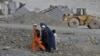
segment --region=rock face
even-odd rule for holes
[[[99,7],[100,3],[100,0],[83,0],[85,1],[81,0],[74,0],[76,1],[72,0],[49,0],[51,1],[47,0],[40,0],[42,1],[38,0],[29,0],[31,1],[25,0],[14,0],[17,2],[21,2],[26,3],[26,5],[15,13],[15,15],[20,15],[20,17],[18,16],[14,16],[10,18],[11,17],[3,18],[1,19],[0,17],[0,23],[6,23],[4,22],[9,23],[16,23],[27,24],[31,24],[35,23],[39,24],[40,22],[44,22],[49,25],[59,25],[57,26],[62,25],[60,26],[64,25],[62,26],[67,26],[67,24],[64,24],[61,22],[62,18],[62,14],[59,13],[63,13],[59,11],[59,9],[54,10],[47,14],[36,13],[36,11],[34,12],[28,12],[31,11],[29,9],[33,10],[34,11],[34,10],[37,6],[38,10],[40,7],[40,11],[41,11],[48,8],[50,5],[56,6],[61,5],[68,6],[68,9],[69,7],[68,12],[69,10],[70,9],[73,10],[74,14],[76,12],[76,8],[86,8],[87,10],[87,14],[90,14],[96,16],[100,16],[100,12],[99,14],[100,10],[100,5]],[[26,11],[24,15],[22,15],[24,11]],[[60,12],[57,12],[58,11]],[[54,16],[55,15],[57,16]]]
[[[60,6],[62,5],[56,6],[50,5],[50,7],[42,11],[39,12],[42,13],[47,14],[53,18],[55,18],[59,20],[61,20],[64,14],[70,14],[74,12],[72,10],[67,7],[69,6]]]
[[[37,11],[40,7],[40,11],[41,11],[48,8],[50,5],[56,6],[61,5],[68,6],[68,9],[69,7],[68,12],[69,10],[70,9],[73,10],[74,14],[76,12],[76,8],[86,8],[87,10],[87,14],[90,14],[96,16],[100,16],[100,12],[99,14],[100,10],[100,5],[99,7],[100,3],[100,0],[83,0],[85,1],[81,0],[74,0],[76,1],[72,0],[49,0],[51,1],[47,0],[40,0],[42,1],[38,0],[29,0],[31,1],[25,0],[15,0],[13,1],[26,3],[26,5],[15,13],[16,16],[17,14],[17,16],[2,18],[0,18],[0,23],[6,23],[4,22],[9,23],[15,23],[30,24],[36,23],[39,24],[40,22],[44,22],[49,25],[59,25],[57,26],[62,25],[66,26],[68,25],[64,24],[61,22],[62,18],[62,14],[59,13],[63,13],[58,10],[60,9],[57,9],[53,11],[50,12],[49,15],[47,14],[36,13],[36,11],[34,12],[28,12],[31,10],[35,11],[33,10],[37,8],[36,7],[38,8]],[[26,11],[24,15],[22,12]],[[59,18],[59,20],[57,19],[54,18]],[[18,16],[19,14],[20,16],[21,17]],[[57,12],[58,11],[60,12]],[[54,16],[55,15],[57,16]]]
[[[40,11],[45,9],[49,7],[51,5],[66,5],[70,8],[71,8],[75,9],[80,7],[87,8],[87,12],[90,14],[96,15],[100,16],[100,12],[99,14],[100,10],[100,5],[99,7],[100,3],[100,0],[40,0],[42,1],[38,0],[28,0],[30,1],[26,0],[13,0],[16,1],[18,4],[18,2],[22,2],[26,4],[25,8],[26,7],[29,11],[36,11],[36,8],[39,8],[38,12],[40,9]]]

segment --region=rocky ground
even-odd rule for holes
[[[74,28],[67,27],[67,23],[65,24],[63,23],[59,20],[49,17],[48,15],[40,14],[34,12],[30,12],[22,16],[18,17],[9,17],[9,20],[8,18],[4,18],[0,19],[0,28],[1,26],[0,31],[0,56],[100,56],[100,37],[99,39],[100,34],[100,30],[98,29],[88,29],[85,25],[85,29],[84,27]],[[53,53],[44,52],[40,51],[37,47],[36,52],[31,52],[31,45],[33,37],[32,36],[32,25],[33,23],[37,23],[39,25],[40,22],[44,22],[52,29],[56,29],[57,31],[58,36],[61,41],[60,42],[58,45],[59,50],[58,51]],[[98,40],[99,45],[98,43],[98,45],[94,45],[90,43],[89,39],[87,39],[91,36],[95,36]],[[72,41],[69,41],[69,37],[71,37]]]
[[[30,48],[32,41],[33,37],[32,36],[32,29],[28,30],[30,29],[25,29],[15,28],[17,29],[11,28],[2,28],[4,27],[0,28],[0,55],[3,56],[97,56],[97,55],[99,56],[100,54],[100,47],[99,47],[100,45],[92,45],[91,43],[87,45],[88,44],[83,44],[86,43],[86,42],[79,41],[82,40],[81,38],[79,39],[78,38],[79,42],[76,43],[76,42],[73,41],[75,40],[71,41],[68,39],[67,38],[68,37],[71,36],[73,38],[72,36],[76,36],[78,37],[80,36],[76,34],[76,31],[72,32],[70,32],[70,31],[65,34],[65,31],[62,31],[65,29],[61,30],[57,30],[59,31],[56,33],[60,34],[58,36],[60,40],[60,43],[59,41],[58,46],[59,50],[53,53],[43,52],[41,51],[37,48],[35,52],[33,52],[35,53],[31,52],[31,46]],[[84,34],[86,34],[82,32],[82,35],[85,36]],[[93,34],[95,35],[94,32]],[[66,36],[67,36],[66,38],[65,37]]]
[[[46,14],[43,14],[34,12],[30,12],[28,13],[27,13],[21,16],[16,16],[10,17],[0,18],[0,28],[1,26],[0,31],[0,56],[100,56],[100,30],[98,29],[88,29],[85,25],[85,29],[83,25],[83,27],[73,28],[67,27],[67,23],[62,23],[62,21],[55,18],[53,18]],[[41,51],[37,48],[35,52],[31,52],[31,45],[33,37],[32,34],[32,25],[33,23],[37,23],[39,26],[39,22],[40,23],[43,22],[47,24],[52,29],[56,29],[57,31],[58,36],[60,40],[60,43],[59,41],[58,46],[59,50],[54,52],[54,53],[43,52]],[[98,11],[100,10],[96,10],[93,12],[92,11],[95,9],[94,7],[91,6],[93,5],[87,5],[90,3],[86,4],[83,6],[87,6],[87,8],[88,12],[94,13],[91,15],[96,15],[95,12],[100,12]],[[90,36],[95,36],[98,44],[96,45],[91,43],[89,39]],[[99,2],[92,0],[95,2],[94,4],[98,3],[97,4],[97,5],[100,4]],[[85,0],[84,4],[86,2],[90,2],[90,0]],[[73,7],[73,3],[66,3],[69,4]],[[74,7],[78,6],[77,5],[76,3],[75,6]],[[80,5],[81,8],[83,5]],[[96,8],[100,8],[97,6]],[[77,3],[79,3],[79,1],[77,0],[78,1]],[[91,9],[92,10],[90,11],[89,9]],[[81,4],[84,2],[80,3]],[[94,8],[94,9],[92,9],[91,8]],[[75,7],[74,9],[76,9]],[[100,13],[96,13],[98,14]]]

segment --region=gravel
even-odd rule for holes
[[[5,18],[1,18],[0,21],[0,23],[10,23],[17,24],[15,23],[20,24],[31,24],[35,23],[40,24],[42,22],[43,22],[49,25],[58,26],[67,26],[67,24],[62,23],[62,20],[61,22],[62,18],[61,20],[55,19],[57,18],[52,18],[52,17],[46,14],[39,13],[33,12],[29,12],[21,16],[15,16],[11,17],[7,18],[9,17]]]
[[[66,41],[61,40],[59,44],[58,42],[58,46],[59,50],[54,52],[54,53],[43,52],[41,51],[37,48],[35,52],[33,52],[35,53],[31,52],[31,45],[33,37],[32,36],[32,30],[20,29],[5,28],[0,28],[0,55],[3,56],[3,55],[6,56],[4,55],[8,56],[6,55],[11,56],[35,56],[33,55],[40,56],[94,56],[94,52],[90,51],[84,51],[83,48],[79,47],[75,44],[71,42],[70,43],[66,43],[68,42]],[[17,54],[19,55],[16,55]]]

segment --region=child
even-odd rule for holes
[[[43,45],[41,40],[40,39],[40,33],[37,27],[37,24],[34,24],[33,27],[33,35],[34,39],[33,37],[32,48],[33,53],[34,52],[37,46],[44,51],[45,51],[45,49],[44,45]]]
[[[55,39],[56,46],[56,50],[58,50],[57,43],[59,42],[56,31],[54,28],[52,31],[54,33]]]

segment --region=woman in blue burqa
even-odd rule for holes
[[[55,42],[55,38],[53,33],[49,27],[44,23],[40,23],[40,24],[42,31],[41,37],[42,39],[41,40],[46,49],[46,51],[51,52],[51,51],[56,49]]]

